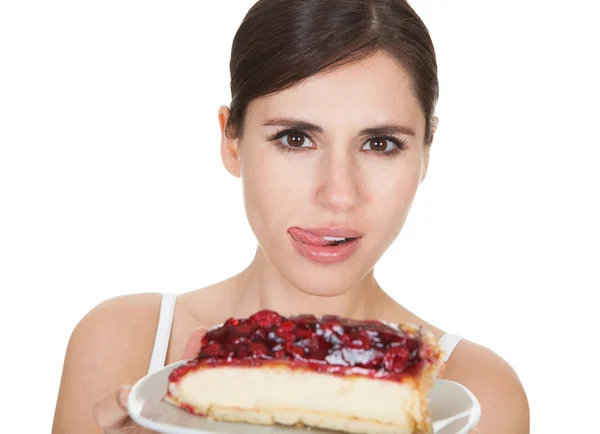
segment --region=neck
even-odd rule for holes
[[[363,278],[353,286],[339,295],[331,296],[319,296],[308,294],[295,287],[280,274],[259,246],[255,257],[250,265],[234,278],[237,295],[235,317],[245,317],[259,310],[266,309],[273,310],[283,315],[311,313],[318,316],[326,314],[338,315],[358,319],[365,319],[377,317],[377,313],[387,297],[376,281],[372,270]]]

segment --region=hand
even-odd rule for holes
[[[97,423],[103,430],[105,434],[160,434],[142,427],[134,423],[127,413],[127,400],[131,389],[131,385],[124,385],[117,390],[109,393],[99,400],[94,407],[93,412],[94,417]],[[203,328],[197,328],[192,333],[185,348],[182,360],[186,360],[195,357],[200,349],[202,339],[207,330]]]
[[[106,395],[94,406],[93,414],[97,423],[103,430],[104,434],[159,434],[144,428],[134,423],[127,413],[127,401],[131,387],[130,385],[121,386],[116,392],[111,392]]]

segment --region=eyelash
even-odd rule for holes
[[[300,130],[294,129],[285,129],[278,132],[268,140],[270,140],[284,152],[300,153],[312,149],[310,148],[297,148],[286,145],[279,139],[289,134],[294,133],[302,135],[314,143],[310,136],[306,133]],[[370,150],[366,151],[375,154],[380,157],[391,157],[396,155],[406,149],[407,143],[405,140],[390,136],[374,136],[366,140],[366,143],[371,140],[378,139],[385,139],[390,141],[395,144],[396,148],[391,151],[374,151]]]

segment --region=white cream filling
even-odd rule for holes
[[[310,371],[289,369],[285,367],[263,367],[259,368],[226,366],[206,368],[191,372],[183,377],[178,384],[174,383],[169,385],[170,393],[181,402],[194,406],[206,414],[211,406],[219,406],[268,411],[281,410],[290,410],[300,412],[317,412],[351,418],[355,418],[402,426],[411,426],[416,422],[421,422],[424,410],[419,391],[406,384],[393,381],[356,376],[350,377],[322,374]]]

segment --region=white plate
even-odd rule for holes
[[[338,432],[313,429],[294,428],[277,425],[267,426],[221,422],[194,415],[162,400],[167,391],[168,377],[171,371],[186,361],[179,361],[139,380],[132,389],[128,401],[128,411],[131,417],[137,424],[154,431],[166,434],[326,434],[341,434]],[[480,421],[480,406],[473,394],[460,384],[437,378],[429,395],[434,434],[467,434]]]

